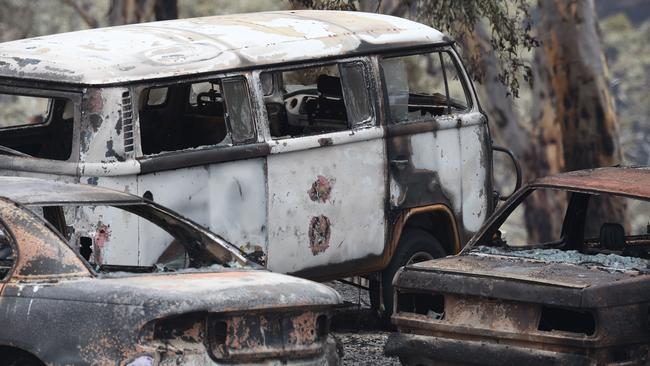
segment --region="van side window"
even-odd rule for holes
[[[264,91],[270,131],[273,138],[281,138],[305,136],[347,130],[356,124],[366,122],[371,119],[371,111],[367,88],[361,63],[318,66],[291,70],[262,73],[260,77],[262,82]]]
[[[360,62],[340,64],[341,75],[341,79],[343,86],[343,92],[345,96],[346,105],[348,106],[347,111],[348,119],[352,122],[353,126],[364,124],[370,122],[372,118],[372,110],[370,106],[370,101],[369,86],[364,76],[364,65]]]
[[[159,106],[165,103],[167,99],[167,94],[168,88],[164,87],[162,88],[155,88],[149,89],[147,97],[147,106]]]
[[[237,143],[254,140],[255,134],[252,122],[253,120],[251,106],[249,100],[248,91],[245,80],[246,79],[240,78],[234,79],[225,79],[222,83],[224,95],[228,106],[228,118],[233,141]]]
[[[0,92],[0,147],[8,153],[15,155],[25,154],[33,157],[56,160],[67,160],[71,157],[73,135],[74,103],[70,100],[63,98],[52,98],[36,96],[4,94]]]
[[[395,123],[421,120],[443,115],[451,114],[466,111],[470,105],[467,92],[461,79],[457,66],[448,52],[434,52],[430,53],[420,54],[387,58],[382,60],[381,65],[387,92],[390,111],[391,122]]]
[[[143,154],[147,155],[196,148],[206,146],[225,146],[252,141],[255,137],[250,101],[246,80],[240,76],[235,78],[217,79],[195,83],[188,83],[147,89],[142,92],[140,99],[140,129]]]

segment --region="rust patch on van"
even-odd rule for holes
[[[105,245],[110,239],[111,232],[110,227],[100,222],[97,227],[95,234],[95,239],[93,252],[96,253],[96,263],[101,264],[102,262],[102,257],[103,249]]]
[[[318,141],[319,145],[322,146],[329,146],[333,145],[333,140],[330,138],[319,138]]]
[[[310,241],[310,248],[314,256],[325,251],[329,246],[330,237],[331,233],[331,223],[328,217],[321,215],[320,216],[316,216],[311,219],[308,233]]]
[[[311,200],[315,202],[319,201],[325,203],[329,199],[334,181],[334,179],[329,179],[321,175],[318,175],[316,181],[312,185],[308,193]]]

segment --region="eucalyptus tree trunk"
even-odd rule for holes
[[[108,16],[109,25],[118,25],[153,21],[158,20],[174,19],[178,17],[178,9],[177,0],[112,0]]]
[[[529,166],[532,176],[541,176],[566,171],[619,164],[622,156],[619,140],[618,125],[612,98],[609,91],[608,72],[598,33],[597,19],[593,0],[538,0],[539,12],[538,37],[543,45],[535,51],[534,68],[535,73],[533,102],[534,142],[539,145],[539,159]],[[549,227],[551,221],[543,219],[559,214],[557,202],[559,197],[549,195],[528,206],[526,212],[528,232],[532,241],[550,231],[559,233],[560,227]],[[600,208],[599,214],[618,221],[623,217],[625,206],[618,201],[610,201]]]
[[[475,25],[473,33],[465,37],[460,38],[460,45],[465,59],[472,59],[474,65],[480,65],[480,70],[474,71],[481,75],[481,79],[477,88],[482,108],[489,120],[490,132],[494,144],[509,148],[514,153],[522,167],[524,182],[534,179],[535,166],[540,160],[540,147],[533,138],[533,133],[522,124],[514,108],[514,101],[508,87],[501,82],[499,68],[499,61],[492,51],[487,30],[481,22]],[[504,163],[504,159],[494,159],[493,174],[495,189],[502,195],[510,195],[510,186],[514,187],[514,177],[515,171],[510,162]]]
[[[0,42],[10,41],[24,38],[28,36],[33,25],[34,17],[33,9],[27,4],[23,4],[10,2],[0,4]]]
[[[490,121],[491,133],[495,143],[510,148],[520,159],[529,154],[530,146],[530,132],[519,123],[515,110],[512,97],[509,93],[509,89],[500,81],[498,60],[492,51],[488,34],[483,24],[479,23],[475,26],[474,31],[471,35],[462,38],[460,46],[463,53],[463,58],[476,59],[475,64],[480,65],[481,69],[476,71],[483,77],[479,82],[481,87],[477,88],[480,98],[481,106]]]

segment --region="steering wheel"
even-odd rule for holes
[[[197,96],[197,104],[200,106],[206,106],[211,103],[216,103],[221,101],[222,97],[220,93],[213,89],[212,90],[205,92],[199,93]]]

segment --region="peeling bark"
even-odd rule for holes
[[[480,65],[482,69],[478,71],[483,77],[479,82],[483,88],[478,88],[482,108],[489,118],[492,136],[497,144],[508,147],[519,157],[525,156],[530,147],[530,133],[519,123],[508,88],[499,80],[499,74],[498,61],[492,50],[489,40],[489,36],[483,24],[476,24],[473,34],[462,38],[461,47],[465,57],[477,60],[476,64]]]
[[[607,88],[607,69],[598,33],[593,0],[581,0],[570,2],[559,0],[539,0],[540,18],[538,36],[544,45],[536,50],[534,62],[535,78],[533,94],[532,129],[527,129],[519,123],[506,87],[498,79],[498,62],[491,50],[488,34],[483,26],[478,24],[473,35],[462,38],[462,47],[466,57],[480,60],[482,80],[480,88],[482,107],[490,120],[491,134],[496,142],[511,149],[519,158],[523,168],[525,181],[539,177],[566,171],[619,164],[622,156],[619,141],[618,125],[612,99]],[[558,203],[563,199],[551,191],[531,196],[526,207],[526,224],[530,239],[535,242],[549,232],[560,233],[561,227],[555,227],[557,220],[547,219],[564,214]],[[610,201],[597,210],[599,216],[607,217],[610,221],[621,222],[625,209],[621,202]]]
[[[612,98],[608,89],[607,68],[597,29],[597,19],[593,0],[566,1],[562,0],[538,0],[540,19],[538,26],[538,36],[543,45],[535,53],[534,107],[532,112],[534,127],[533,136],[539,147],[535,164],[528,164],[532,176],[542,176],[565,171],[615,165],[621,162],[618,125]],[[542,219],[558,215],[555,195],[550,194],[527,206],[526,215],[529,237],[533,240],[541,236],[542,231],[552,230],[559,233],[561,228],[552,227]],[[623,217],[625,208],[622,203],[612,201],[600,208],[599,214],[614,219]]]
[[[174,19],[178,17],[178,9],[177,0],[112,0],[108,16],[110,25],[116,25],[129,24],[162,20]]]

